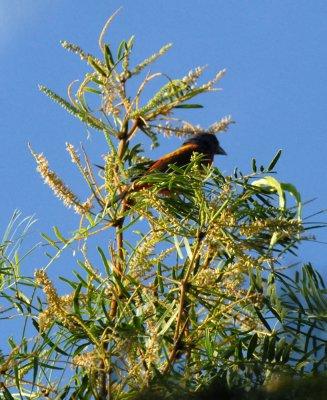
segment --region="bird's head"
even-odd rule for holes
[[[210,133],[201,133],[191,137],[183,143],[183,145],[190,144],[195,144],[199,146],[199,152],[206,154],[210,154],[214,155],[216,154],[223,155],[227,155],[227,154],[224,149],[220,146],[219,142],[215,135]]]

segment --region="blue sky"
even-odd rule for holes
[[[220,83],[223,91],[202,97],[201,102],[206,108],[190,113],[189,119],[206,127],[224,115],[231,114],[236,123],[220,140],[229,157],[219,158],[216,163],[227,175],[237,166],[245,172],[250,170],[252,156],[266,166],[278,149],[283,149],[283,155],[278,165],[279,179],[296,185],[305,200],[318,199],[305,208],[305,215],[327,208],[326,166],[327,142],[327,87],[326,82],[327,60],[327,4],[325,0],[306,1],[300,0],[250,1],[190,0],[186,1],[166,0],[109,1],[69,0],[0,0],[0,53],[1,59],[0,90],[0,131],[2,136],[0,175],[2,189],[0,226],[4,228],[15,207],[26,215],[35,214],[39,222],[34,231],[50,232],[52,225],[60,225],[66,233],[76,228],[77,218],[58,201],[36,173],[34,162],[27,148],[27,142],[31,142],[36,151],[45,153],[51,165],[78,193],[81,189],[81,182],[74,170],[65,151],[65,141],[78,145],[82,141],[94,157],[94,162],[99,162],[105,146],[100,134],[94,131],[88,140],[86,128],[39,92],[37,86],[40,82],[66,97],[66,87],[72,80],[81,78],[87,69],[85,64],[60,46],[59,41],[65,39],[78,44],[87,51],[98,53],[97,43],[98,34],[107,18],[119,7],[123,6],[106,39],[116,47],[121,40],[135,34],[134,61],[139,61],[156,51],[165,43],[172,42],[174,46],[167,56],[152,68],[153,72],[161,70],[171,77],[181,77],[193,67],[208,64],[206,76],[209,80],[218,69],[227,68],[227,74]],[[303,261],[311,260],[326,276],[327,261],[325,261],[326,245],[309,243],[303,246],[300,256]],[[176,139],[164,139],[160,148],[154,152],[147,146],[148,155],[153,158],[179,145]],[[327,231],[319,231],[316,238],[327,243]],[[319,216],[317,220],[326,220],[325,216]]]

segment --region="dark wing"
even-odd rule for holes
[[[180,167],[185,165],[190,162],[191,157],[194,152],[198,150],[199,146],[196,144],[190,143],[192,144],[187,144],[172,152],[165,155],[153,163],[146,172],[158,171],[163,172],[167,170],[170,164],[174,164]]]

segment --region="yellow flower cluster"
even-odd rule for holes
[[[274,219],[258,219],[254,221],[249,224],[241,226],[240,231],[241,234],[247,237],[251,237],[256,235],[261,232],[266,230],[272,232],[278,232],[281,236],[286,237],[291,237],[297,234],[302,232],[303,228],[302,223],[297,220],[284,219],[280,218]]]
[[[215,286],[216,285],[217,279],[220,274],[221,273],[219,269],[216,269],[209,268],[205,269],[201,269],[194,277],[192,281],[192,284],[199,287],[206,287],[206,288]]]
[[[147,330],[148,338],[145,343],[146,347],[146,350],[144,356],[144,361],[149,369],[151,369],[151,366],[156,364],[158,360],[159,352],[159,340],[157,332],[156,323],[156,321],[151,321],[153,320],[149,319],[147,321]]]
[[[161,239],[163,235],[163,231],[158,230],[156,231],[152,231],[143,241],[136,249],[131,258],[129,262],[129,267],[130,273],[134,278],[142,276],[148,271],[152,268],[155,263],[154,260],[158,261],[158,256],[154,259],[150,258],[151,254],[153,253],[154,249],[157,244]]]
[[[66,149],[67,151],[71,157],[72,164],[73,163],[79,165],[80,165],[80,159],[73,145],[67,142],[66,143]]]
[[[82,368],[89,372],[93,372],[99,368],[100,359],[96,351],[91,351],[87,352],[84,352],[73,357],[73,364]]]
[[[115,194],[117,189],[117,187],[115,183],[115,177],[117,174],[117,161],[115,155],[111,154],[109,154],[105,156],[105,173],[104,171],[105,179],[105,188],[107,192],[111,195]]]
[[[32,154],[36,160],[37,166],[37,170],[43,178],[45,183],[49,186],[57,197],[62,200],[65,206],[69,207],[73,207],[75,211],[79,214],[83,215],[89,212],[91,205],[90,201],[86,201],[85,203],[80,203],[76,196],[64,183],[56,174],[54,171],[50,170],[49,166],[48,161],[42,153],[36,153],[31,149]]]
[[[47,298],[48,308],[39,314],[39,326],[41,331],[48,329],[53,323],[56,319],[60,321],[63,325],[72,330],[76,325],[75,321],[71,317],[69,313],[72,303],[72,295],[62,297],[58,296],[57,292],[51,281],[44,270],[40,269],[35,271],[35,275],[36,283],[43,286],[43,290]]]

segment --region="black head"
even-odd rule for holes
[[[220,145],[218,140],[214,134],[208,133],[201,133],[191,137],[183,143],[183,145],[190,144],[197,144],[199,147],[199,152],[201,152],[205,154],[213,154],[228,155]]]

